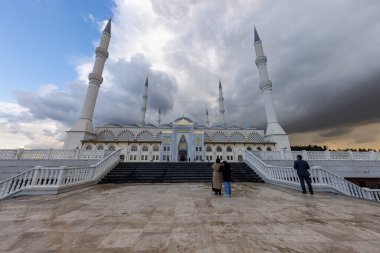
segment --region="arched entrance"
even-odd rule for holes
[[[184,135],[182,135],[179,142],[178,147],[178,161],[184,162],[187,161],[187,157],[188,145],[186,139]]]

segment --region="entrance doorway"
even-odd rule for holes
[[[238,162],[243,162],[243,158],[242,155],[239,155],[238,158]]]
[[[181,162],[183,162],[187,161],[188,158],[187,157],[188,145],[186,139],[184,135],[182,135],[179,142],[178,147],[178,160]]]

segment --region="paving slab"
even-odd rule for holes
[[[184,183],[182,184],[125,184],[117,185],[107,184],[93,186],[58,195],[48,196],[26,196],[0,201],[0,252],[52,252],[166,252],[170,253],[195,252],[320,252],[379,252],[380,244],[380,204],[329,193],[318,193],[314,195],[305,195],[300,192],[266,184],[234,183],[232,187],[233,198],[214,196],[211,191],[211,185],[207,183]]]

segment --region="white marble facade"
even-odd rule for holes
[[[223,160],[234,162],[241,161],[244,150],[275,150],[275,142],[264,142],[264,131],[253,128],[242,128],[235,126],[225,127],[212,127],[208,128],[198,124],[186,117],[180,117],[170,124],[166,124],[158,127],[151,124],[142,126],[132,125],[128,126],[110,125],[95,128],[95,135],[89,140],[82,141],[82,149],[109,149],[113,150],[117,149],[121,149],[126,161],[150,161],[154,162],[163,161],[170,161],[174,162],[181,161],[213,161],[218,157]]]

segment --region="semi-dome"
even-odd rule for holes
[[[114,123],[110,123],[103,126],[104,127],[123,127],[121,125]]]
[[[160,128],[165,129],[171,129],[172,127],[172,125],[170,124],[164,124],[160,126]]]
[[[146,124],[142,127],[149,128],[156,128],[156,126],[152,124],[148,123],[150,124]]]
[[[228,124],[227,129],[234,130],[240,130],[241,128],[235,125],[229,125]]]

